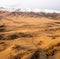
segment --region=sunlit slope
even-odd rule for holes
[[[7,12],[6,13],[2,14],[4,13],[0,14],[1,18],[0,16],[1,19],[0,22],[0,59],[36,59],[34,58],[39,59],[60,59],[60,19],[55,19],[44,17],[31,17],[24,14],[24,16],[22,15],[18,15],[14,16]],[[10,14],[9,16],[6,14]]]

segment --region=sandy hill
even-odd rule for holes
[[[58,13],[46,13],[48,14],[44,13],[37,13],[29,12],[31,13],[27,12],[12,12],[4,11],[0,11],[0,59],[60,59],[60,14]]]

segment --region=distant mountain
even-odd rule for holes
[[[18,9],[12,8],[6,8],[0,7],[0,15],[1,13],[0,17],[2,20],[3,17],[1,15],[5,16],[3,15],[8,16],[22,16],[35,17],[42,17],[54,19],[60,19],[60,11],[52,10],[44,9],[46,10],[38,9],[34,9],[22,8],[24,9],[20,8],[16,8]],[[3,11],[4,11],[4,12],[3,13]],[[6,12],[7,11],[9,12]]]
[[[20,9],[15,9],[16,12],[40,12],[51,13],[60,13],[60,11],[54,10],[50,10],[46,9],[42,10],[44,9],[33,9],[23,8],[25,9],[18,8]]]
[[[5,11],[18,12],[33,12],[37,13],[38,12],[51,13],[60,13],[60,11],[54,10],[50,10],[46,9],[42,10],[44,9],[35,9],[23,8],[8,8],[0,7],[0,11]]]

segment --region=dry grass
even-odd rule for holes
[[[40,13],[42,14],[38,13],[40,14],[32,13],[20,13],[12,12],[14,13],[8,12],[0,12],[0,20],[1,18],[0,23],[0,59],[60,59],[60,21],[58,17],[60,14],[48,14]]]

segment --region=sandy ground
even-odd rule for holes
[[[59,19],[53,20],[55,19],[50,19],[42,17],[43,18],[35,17],[16,16],[18,17],[12,16],[8,16],[10,17],[4,16],[5,17],[1,20],[0,21],[0,59],[60,59],[60,21]]]

